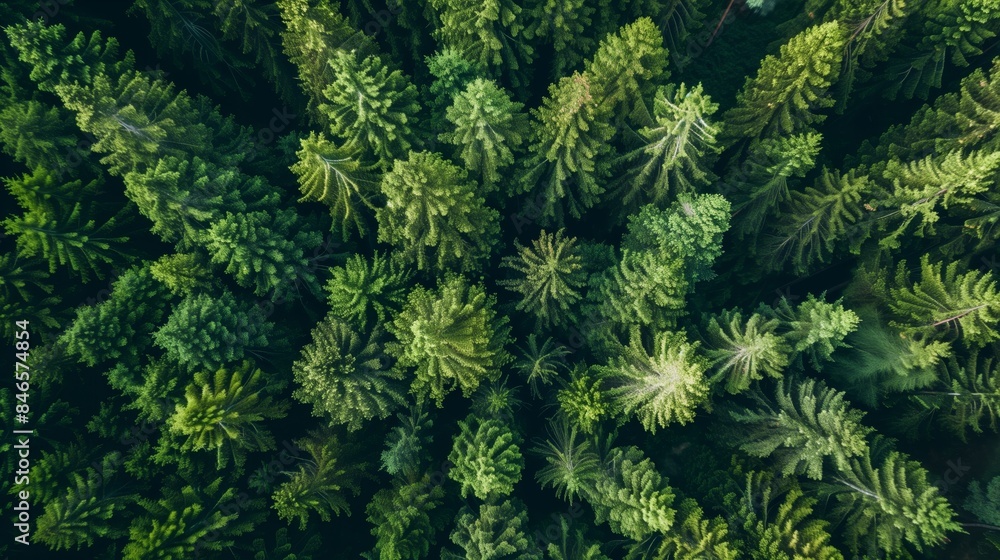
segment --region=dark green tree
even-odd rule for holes
[[[482,500],[493,502],[512,493],[515,485],[520,479],[524,461],[518,445],[518,436],[502,421],[471,416],[458,422],[460,432],[454,439],[448,459],[453,466],[448,472],[449,477],[459,483],[462,497],[466,498],[471,494]]]
[[[398,261],[379,253],[375,253],[370,260],[358,254],[351,256],[344,265],[331,268],[331,277],[326,284],[327,299],[332,313],[351,324],[362,328],[373,323],[380,324],[385,322],[401,308],[406,298],[405,290],[412,278],[412,272],[400,265]]]
[[[526,532],[528,520],[527,513],[521,504],[506,500],[498,504],[482,504],[476,513],[468,507],[463,508],[455,519],[455,527],[450,536],[452,542],[462,550],[464,554],[456,554],[446,550],[442,558],[454,559],[479,560],[495,559],[542,560],[542,553],[536,547]]]
[[[567,325],[577,320],[573,309],[582,299],[582,291],[587,282],[587,275],[583,267],[581,254],[576,245],[576,238],[564,237],[564,230],[560,229],[554,235],[542,230],[538,239],[534,240],[530,249],[515,241],[516,256],[504,257],[501,266],[513,269],[518,273],[517,277],[499,281],[500,285],[520,294],[521,298],[516,307],[520,311],[528,311],[534,315],[542,328]]]

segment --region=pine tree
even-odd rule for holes
[[[611,359],[607,365],[597,368],[598,373],[608,381],[610,397],[619,416],[636,416],[646,430],[655,433],[658,427],[664,428],[673,423],[686,424],[694,419],[696,409],[708,400],[708,381],[704,374],[708,367],[703,357],[696,355],[697,343],[689,343],[683,333],[661,332],[654,335],[651,352],[647,352],[639,338],[635,336],[622,354]]]
[[[446,552],[441,558],[448,558],[472,560],[514,560],[542,560],[542,554],[536,548],[526,533],[528,520],[527,514],[522,505],[506,500],[498,504],[482,504],[475,514],[468,506],[461,510],[455,520],[455,527],[450,536],[452,542],[463,550],[464,556]]]
[[[448,461],[454,465],[448,472],[448,477],[459,483],[462,497],[465,498],[472,494],[481,500],[493,502],[512,493],[515,485],[520,479],[524,461],[518,445],[518,436],[503,422],[491,419],[482,419],[474,415],[458,422],[460,432],[454,439]]]
[[[520,179],[520,192],[535,192],[536,210],[545,225],[563,225],[566,214],[577,219],[589,208],[595,205],[605,188],[600,184],[609,172],[609,164],[604,157],[610,150],[608,143],[614,134],[613,128],[601,119],[590,78],[584,74],[575,73],[551,85],[541,107],[532,111],[533,121],[532,141],[524,172]]]
[[[586,54],[593,51],[595,42],[587,31],[592,29],[595,9],[585,0],[542,0],[536,3],[528,20],[526,34],[550,46],[555,55],[551,61],[550,76],[557,77],[567,75],[570,70],[579,66]]]
[[[330,313],[312,330],[312,341],[303,348],[301,358],[293,364],[292,370],[297,386],[292,395],[301,402],[312,405],[313,415],[327,418],[332,425],[345,424],[349,430],[359,430],[367,420],[387,418],[404,401],[405,391],[400,382],[402,373],[392,369],[382,352],[381,344],[382,330],[377,326],[367,335],[360,335],[344,322]]]
[[[412,279],[412,272],[404,268],[396,261],[380,253],[375,253],[369,261],[359,254],[351,256],[344,265],[331,268],[331,276],[325,287],[332,314],[357,327],[363,328],[371,324],[383,324],[402,307],[405,297],[405,289]]]
[[[330,2],[312,2],[308,0],[278,0],[276,4],[284,27],[281,36],[284,53],[297,69],[299,87],[307,97],[307,110],[313,122],[325,126],[330,122],[328,114],[320,109],[320,105],[327,102],[323,92],[335,79],[335,71],[329,62],[339,50],[355,51],[361,56],[375,53],[376,48],[373,40],[360,30],[353,29],[344,16]]]
[[[967,346],[982,346],[1000,338],[1000,333],[995,327],[1000,315],[1000,297],[993,274],[975,270],[960,272],[961,263],[956,261],[946,266],[942,263],[932,263],[928,254],[921,258],[919,280],[912,282],[904,260],[899,263],[894,284],[890,289],[888,304],[897,318],[891,324],[907,335],[933,338],[939,335],[943,327],[949,330],[954,329]]]
[[[528,335],[525,347],[517,347],[519,358],[514,362],[513,366],[528,382],[533,397],[540,398],[541,393],[539,385],[549,385],[558,378],[561,370],[566,368],[564,357],[570,354],[570,350],[554,341],[551,337],[547,338],[539,345],[535,332]]]
[[[383,170],[389,169],[393,160],[403,157],[417,142],[412,129],[414,116],[420,110],[416,100],[416,89],[399,70],[390,70],[377,55],[363,56],[355,51],[336,50],[330,54],[329,63],[332,68],[332,78],[323,93],[325,100],[318,108],[328,119],[330,133],[342,140],[344,149],[365,154],[374,159],[374,163]]]
[[[766,139],[752,143],[748,150],[749,154],[744,165],[747,174],[740,180],[730,179],[733,183],[726,183],[740,189],[733,197],[734,203],[733,229],[739,239],[750,238],[755,239],[764,228],[765,222],[776,214],[780,204],[788,201],[791,195],[788,183],[789,178],[803,176],[813,168],[820,149],[822,135],[813,131],[800,134]]]
[[[408,262],[416,263],[418,270],[443,269],[476,270],[488,255],[499,230],[499,213],[486,205],[482,196],[478,194],[475,184],[467,179],[467,173],[433,152],[410,152],[409,159],[396,161],[392,170],[382,178],[381,188],[386,200],[386,206],[378,210],[379,240],[395,245]]]
[[[838,22],[833,21],[808,28],[782,45],[778,56],[768,55],[763,61],[756,75],[748,78],[737,98],[737,105],[723,115],[724,129],[721,144],[729,146],[741,140],[787,135],[800,132],[807,126],[823,121],[826,117],[814,111],[833,106],[835,101],[828,95],[828,90],[839,76],[847,34],[846,29]]]
[[[182,297],[186,297],[197,292],[208,291],[215,287],[211,271],[207,263],[199,254],[191,253],[176,253],[162,256],[150,266],[150,271],[153,277],[169,289],[172,294]]]
[[[487,71],[483,66],[471,60],[460,50],[446,47],[425,58],[427,70],[434,77],[428,88],[432,118],[430,124],[442,126],[446,123],[446,111],[453,103],[455,96],[464,91],[471,82],[477,79],[486,77]]]
[[[60,266],[65,266],[80,276],[85,283],[92,276],[103,277],[102,267],[122,261],[120,248],[128,241],[128,237],[115,235],[116,219],[112,218],[99,225],[81,204],[77,203],[63,212],[52,212],[38,207],[21,216],[8,218],[0,224],[7,233],[16,237],[18,254],[25,258],[40,257],[48,261],[49,271],[53,274]]]
[[[564,516],[560,518],[558,542],[550,542],[545,550],[549,559],[554,560],[611,560],[601,552],[601,545],[588,542],[584,537],[583,530],[578,528],[571,533],[569,528],[571,521]]]
[[[709,359],[713,372],[711,379],[714,383],[724,382],[726,391],[731,394],[737,394],[749,388],[752,382],[762,379],[766,376],[780,378],[790,362],[791,349],[785,340],[777,332],[780,322],[775,318],[767,319],[759,314],[752,314],[744,321],[740,311],[725,311],[718,315],[709,317],[704,329],[705,335],[705,353]]]
[[[115,528],[111,521],[116,511],[124,509],[124,501],[131,500],[136,496],[127,494],[111,484],[117,466],[121,461],[121,455],[115,451],[101,460],[99,472],[92,467],[88,468],[86,478],[79,473],[72,473],[72,484],[64,494],[53,500],[47,500],[42,514],[38,517],[36,539],[53,550],[74,549],[93,546],[95,537],[110,538],[121,536],[124,532]]]
[[[271,292],[274,298],[282,297],[302,284],[311,293],[318,293],[318,288],[315,276],[304,254],[306,249],[314,249],[321,244],[322,238],[319,232],[303,228],[296,231],[298,217],[292,209],[281,209],[271,216],[264,212],[252,212],[244,214],[228,213],[211,227],[208,233],[207,245],[213,263],[226,265],[226,272],[233,274],[241,286],[253,288],[256,295],[262,296]]]
[[[862,218],[866,212],[861,199],[868,193],[868,176],[856,176],[853,170],[845,174],[824,169],[817,186],[793,192],[776,227],[773,241],[765,248],[770,260],[765,263],[773,271],[788,266],[798,273],[806,272],[817,263],[829,262],[836,249],[850,239],[855,245],[864,239]]]
[[[442,280],[436,292],[418,286],[410,292],[405,306],[389,327],[400,343],[387,347],[398,359],[401,367],[417,367],[411,389],[420,402],[431,398],[441,407],[444,396],[455,388],[460,388],[466,397],[476,390],[483,379],[494,377],[497,368],[509,361],[509,356],[504,349],[509,330],[506,317],[497,317],[494,309],[495,301],[479,284],[470,284],[462,276],[452,275]]]
[[[59,344],[65,345],[66,352],[89,366],[113,360],[130,363],[139,357],[152,341],[150,336],[166,316],[172,300],[169,290],[153,277],[148,266],[128,268],[112,285],[111,293],[107,300],[92,305],[77,308],[76,317],[58,338]]]
[[[729,532],[725,521],[719,517],[704,519],[704,511],[695,500],[688,498],[678,504],[677,517],[679,521],[667,537],[663,538],[658,549],[651,557],[657,560],[737,560],[739,551],[727,538]],[[632,546],[626,559],[631,560],[645,558],[649,544],[639,543]]]
[[[447,131],[439,135],[439,139],[455,146],[456,158],[463,162],[466,169],[476,176],[481,186],[481,193],[486,194],[498,189],[502,171],[514,163],[514,155],[528,135],[528,124],[526,115],[522,113],[523,104],[511,101],[509,94],[492,81],[480,78],[472,81],[463,89],[454,95],[452,104],[447,108],[445,115],[451,126]]]
[[[586,284],[586,274],[583,268],[580,252],[576,246],[576,238],[564,238],[564,230],[560,229],[554,235],[542,230],[538,239],[534,240],[530,249],[515,241],[518,257],[509,256],[504,258],[501,266],[513,269],[519,274],[517,278],[499,281],[500,285],[520,294],[521,298],[516,307],[518,311],[531,311],[543,328],[569,324],[577,319],[572,309],[582,298],[581,292]]]
[[[175,412],[167,421],[170,431],[184,438],[180,450],[215,450],[219,468],[225,467],[231,457],[238,468],[245,462],[244,451],[266,451],[274,448],[274,437],[260,425],[263,421],[285,417],[287,403],[282,401],[274,402],[266,393],[268,389],[261,370],[252,367],[248,361],[238,367],[231,369],[219,369],[212,374],[206,371],[195,372],[194,381],[185,388],[185,401],[176,405]]]
[[[636,541],[641,541],[657,533],[664,534],[673,529],[676,513],[671,507],[675,497],[672,489],[657,471],[654,464],[637,447],[614,448],[605,460],[609,469],[595,482],[595,489],[590,499],[598,523],[608,522],[610,529],[614,532]]]
[[[649,17],[641,17],[602,39],[593,57],[585,62],[585,74],[589,80],[597,114],[604,118],[613,117],[619,122],[642,105],[641,101],[651,96],[656,83],[667,78],[670,74],[665,70],[667,63],[667,50],[662,46],[663,38],[662,33]]]
[[[381,454],[381,468],[391,475],[404,477],[408,481],[416,480],[424,463],[431,458],[427,448],[433,440],[433,434],[426,433],[433,427],[434,422],[429,417],[428,413],[418,406],[412,406],[407,414],[400,413],[395,416],[399,421],[399,425],[393,427],[386,438],[385,447]]]
[[[935,419],[965,442],[971,432],[977,434],[989,430],[995,433],[1000,431],[1000,361],[996,357],[996,343],[981,349],[972,347],[963,355],[955,355],[938,363],[936,383],[911,393],[910,399],[920,408],[934,415]]]
[[[612,416],[614,410],[613,401],[605,391],[603,386],[605,382],[603,378],[593,374],[586,366],[578,365],[570,372],[570,378],[557,393],[556,397],[561,413],[576,427],[585,433],[594,433],[603,420]]]
[[[963,504],[964,508],[974,515],[983,523],[996,526],[1000,524],[1000,477],[995,477],[989,481],[984,491],[983,485],[977,479],[970,483],[968,489],[968,495]]]
[[[894,98],[901,94],[908,99],[915,96],[925,98],[931,89],[941,87],[947,59],[957,66],[969,66],[968,58],[983,54],[981,47],[985,41],[995,36],[998,4],[993,0],[971,0],[967,2],[953,2],[945,0],[935,0],[921,7],[921,12],[926,15],[913,31],[915,37],[919,37],[917,44],[901,53],[900,60],[889,67],[885,77],[892,79],[885,92],[885,97]]]
[[[536,472],[535,479],[543,489],[552,486],[557,497],[569,501],[571,505],[578,496],[589,499],[601,474],[601,464],[600,459],[589,440],[581,436],[575,423],[569,421],[564,417],[557,417],[549,422],[547,429],[548,436],[544,443],[531,450],[543,459],[547,464]]]
[[[311,133],[308,137],[301,140],[301,148],[296,154],[298,161],[289,168],[297,176],[302,196],[299,201],[312,200],[328,205],[333,222],[333,229],[342,239],[348,239],[353,231],[363,237],[370,228],[364,214],[364,207],[374,211],[374,199],[378,192],[378,185],[372,166],[364,164],[356,151],[348,150],[333,143],[322,134]]]
[[[371,533],[376,539],[374,558],[381,560],[417,560],[427,557],[432,546],[436,544],[436,533],[442,528],[441,515],[437,510],[442,504],[445,493],[441,485],[432,483],[428,475],[415,482],[380,490],[376,493],[367,507],[368,520],[373,526]]]
[[[139,503],[147,513],[135,518],[130,528],[130,540],[121,552],[125,560],[180,560],[208,552],[217,552],[232,546],[240,536],[250,532],[261,519],[256,500],[251,500],[234,510],[234,505],[239,503],[237,491],[232,488],[222,489],[222,477],[206,484],[197,483],[197,488],[181,481],[182,487],[170,486],[163,489],[163,498],[156,500],[141,499]]]
[[[793,309],[788,298],[782,298],[774,310],[762,305],[757,311],[768,317],[777,317],[782,323],[782,334],[790,344],[794,353],[793,363],[801,364],[807,356],[811,366],[817,370],[821,369],[823,363],[830,360],[834,351],[844,345],[845,337],[855,330],[861,319],[855,312],[844,307],[841,299],[830,304],[822,299],[825,294],[818,296],[810,294]]]
[[[306,455],[295,471],[287,473],[291,478],[279,486],[272,496],[273,506],[281,519],[290,522],[297,518],[301,529],[305,529],[310,514],[314,511],[322,521],[331,521],[331,515],[349,514],[349,503],[345,494],[349,492],[356,496],[360,491],[360,481],[369,476],[367,472],[368,463],[353,460],[355,451],[352,445],[342,443],[340,437],[333,431],[320,429],[309,432],[307,437],[294,442]]]
[[[481,2],[470,0],[429,0],[428,4],[434,11],[440,24],[434,32],[441,48],[449,48],[460,52],[471,61],[485,67],[493,69],[494,75],[501,75],[516,86],[526,85],[520,75],[526,71],[526,66],[532,61],[534,49],[526,40],[524,18],[521,14],[522,8],[512,0],[488,0]]]
[[[186,297],[174,309],[163,326],[153,334],[154,343],[165,350],[167,357],[188,368],[216,370],[225,365],[239,361],[268,346],[274,324],[268,321],[262,308],[258,306],[250,307],[245,301],[238,301],[228,290],[219,295],[199,294]]]
[[[839,502],[833,513],[845,518],[846,539],[853,550],[859,550],[868,541],[870,548],[891,553],[899,550],[905,541],[921,552],[926,547],[935,547],[946,541],[948,532],[961,530],[960,525],[953,520],[954,512],[945,497],[941,496],[938,487],[928,482],[928,472],[917,462],[898,452],[891,451],[881,461],[875,462],[869,453],[851,460],[849,468],[834,478],[829,490]]]
[[[658,89],[654,98],[652,122],[637,131],[640,146],[622,156],[618,163],[628,171],[618,180],[618,187],[612,194],[615,204],[623,203],[620,210],[623,215],[632,214],[640,205],[648,203],[664,209],[679,193],[693,193],[716,178],[709,168],[717,151],[716,138],[721,128],[709,120],[719,107],[703,91],[701,84],[691,88],[682,83],[679,87],[672,84]]]
[[[817,481],[823,478],[825,459],[829,457],[835,472],[844,471],[852,458],[864,456],[868,453],[867,435],[874,431],[860,423],[865,413],[852,408],[844,398],[844,394],[811,379],[804,379],[795,384],[782,384],[776,392],[774,402],[757,396],[759,408],[732,412],[733,419],[748,426],[748,441],[740,446],[745,452],[758,457],[769,457],[784,476],[802,474]]]

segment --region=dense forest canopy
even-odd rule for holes
[[[120,5],[69,0],[0,1],[0,329],[12,377],[0,387],[3,513],[15,532],[0,544],[2,558],[197,559],[895,560],[1000,558],[1000,56],[1000,1],[990,0],[140,0]]]

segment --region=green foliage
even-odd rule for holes
[[[509,95],[494,82],[480,78],[469,82],[465,89],[456,93],[452,104],[447,108],[445,116],[451,125],[450,130],[439,135],[440,140],[456,146],[456,159],[460,159],[468,170],[477,176],[484,194],[497,189],[501,180],[501,172],[514,163],[514,153],[526,139],[528,132],[527,118],[522,112],[523,104],[511,101]]]
[[[706,404],[708,393],[708,380],[705,375],[708,366],[704,358],[696,354],[697,343],[689,343],[683,333],[661,332],[654,336],[650,351],[646,350],[638,338],[634,337],[622,354],[611,359],[607,365],[595,369],[605,379],[610,387],[608,392],[617,413],[620,417],[636,416],[646,430],[655,433],[658,427],[663,428],[674,423],[685,424],[692,421],[699,406]]]
[[[427,556],[431,548],[436,542],[436,533],[442,528],[441,517],[436,510],[441,506],[445,494],[442,486],[432,483],[430,477],[426,476],[415,482],[380,490],[376,493],[367,507],[368,520],[373,526],[371,533],[376,537],[375,558],[382,560],[418,560]]]
[[[716,138],[721,128],[709,119],[718,110],[718,104],[713,103],[700,84],[690,89],[683,82],[679,87],[672,84],[658,89],[653,100],[652,122],[637,131],[640,146],[622,156],[619,164],[627,170],[618,181],[618,187],[612,194],[615,205],[622,203],[621,210],[623,214],[634,212],[640,205],[648,203],[664,209],[680,193],[694,193],[716,178],[709,169],[717,152]]]
[[[538,385],[548,386],[557,379],[561,370],[566,368],[565,357],[570,354],[570,350],[556,342],[551,338],[547,338],[539,345],[535,332],[527,336],[526,346],[517,348],[519,356],[512,366],[528,381],[533,396],[539,398],[541,393]]]
[[[140,504],[147,513],[134,519],[130,529],[130,540],[122,551],[124,560],[178,560],[189,558],[196,553],[217,552],[233,545],[236,539],[252,531],[261,516],[257,514],[255,501],[250,501],[241,508],[233,507],[238,503],[237,492],[234,488],[222,488],[222,477],[206,484],[199,484],[197,488],[189,484],[180,487],[170,486],[164,488],[163,498],[156,500],[141,500]]]
[[[600,184],[609,172],[609,166],[604,157],[609,151],[608,142],[614,134],[613,129],[600,118],[597,100],[592,90],[591,79],[585,74],[575,73],[551,85],[541,107],[532,111],[534,117],[530,155],[525,164],[525,170],[520,179],[520,192],[534,192],[538,214],[544,224],[563,225],[567,215],[577,219],[589,208],[595,205],[605,188]]]
[[[380,253],[375,253],[370,260],[358,254],[352,255],[343,266],[331,268],[331,277],[326,284],[327,299],[333,314],[353,325],[363,327],[375,323],[384,323],[393,314],[399,311],[405,299],[405,290],[412,278],[412,272],[400,266],[398,262]]]
[[[531,450],[541,457],[547,464],[536,472],[535,479],[543,489],[551,486],[559,498],[573,503],[576,497],[589,497],[594,490],[596,482],[601,475],[601,462],[591,442],[580,435],[576,424],[563,417],[557,417],[549,423],[547,430],[548,436],[544,443]]]
[[[607,469],[596,481],[594,491],[589,497],[599,523],[608,522],[612,531],[636,541],[641,541],[654,534],[665,534],[673,528],[677,511],[671,508],[674,498],[674,491],[657,471],[654,464],[635,446],[613,449],[605,460]]]
[[[319,537],[315,535],[309,537],[299,546],[288,538],[288,528],[282,527],[276,531],[273,546],[266,546],[265,539],[261,538],[254,539],[250,546],[250,551],[256,551],[253,560],[311,560],[316,552],[320,545]]]
[[[164,325],[152,335],[156,345],[164,349],[171,360],[190,368],[216,370],[222,366],[236,362],[252,355],[258,350],[266,347],[274,325],[266,319],[265,311],[259,306],[251,307],[246,301],[238,301],[231,292],[225,291],[220,295],[199,294],[188,296],[175,307]]]
[[[315,512],[322,521],[331,521],[331,515],[350,514],[346,493],[357,495],[360,491],[360,480],[368,476],[366,463],[356,460],[353,445],[341,443],[341,439],[335,432],[320,429],[309,432],[308,437],[294,441],[302,451],[302,460],[297,465],[297,469],[287,474],[291,477],[276,489],[272,496],[273,506],[280,518],[289,522],[297,518],[301,529],[305,528],[311,513]]]
[[[787,135],[804,131],[807,126],[824,121],[825,115],[816,114],[815,110],[834,106],[834,101],[828,94],[828,90],[839,76],[847,37],[847,29],[835,20],[808,28],[782,45],[778,56],[767,55],[754,78],[748,78],[737,98],[737,105],[722,116],[725,126],[722,141],[723,145],[731,145],[741,140]]]
[[[912,282],[904,260],[899,263],[893,287],[889,291],[890,298],[888,304],[896,318],[891,324],[907,335],[921,337],[937,337],[944,331],[954,331],[967,346],[982,346],[1000,338],[1000,334],[995,327],[1000,314],[1000,294],[997,290],[996,281],[991,273],[974,270],[961,272],[961,263],[957,261],[948,264],[931,262],[929,255],[924,255],[920,261],[920,279]]]
[[[966,441],[970,433],[979,434],[987,430],[994,432],[1000,431],[1000,362],[996,357],[996,343],[983,349],[971,348],[963,355],[953,355],[949,359],[938,362],[936,382],[916,392],[909,398],[921,409],[934,415],[936,420],[959,437],[962,441]]]
[[[389,327],[400,343],[388,346],[387,350],[398,357],[400,367],[417,367],[411,389],[420,402],[431,399],[441,406],[445,395],[459,387],[466,397],[476,390],[483,379],[495,377],[496,368],[508,362],[509,356],[504,349],[509,330],[506,317],[497,317],[494,310],[495,298],[487,295],[482,286],[470,283],[461,276],[451,275],[442,280],[437,290],[431,291],[418,286],[410,292],[405,306]]]
[[[515,247],[518,253],[517,257],[505,257],[501,265],[517,272],[519,277],[500,281],[500,285],[520,294],[522,298],[515,308],[520,311],[528,310],[535,315],[538,322],[544,328],[572,323],[577,318],[572,310],[582,298],[581,292],[587,281],[580,253],[576,245],[576,238],[564,238],[564,230],[560,229],[554,235],[542,230],[538,239],[534,240],[530,249],[515,241]]]
[[[757,396],[758,408],[731,412],[735,421],[748,426],[748,440],[739,447],[746,452],[757,457],[769,457],[783,475],[802,474],[817,481],[823,478],[825,458],[836,472],[847,468],[851,459],[868,455],[866,436],[873,430],[861,423],[864,413],[850,407],[843,394],[811,379],[804,379],[796,385],[783,384],[776,392],[774,402]]]
[[[356,51],[335,50],[328,60],[332,69],[330,83],[323,91],[324,100],[318,110],[326,115],[331,133],[343,141],[343,148],[352,152],[360,152],[374,158],[377,165],[384,170],[389,169],[393,160],[403,156],[417,143],[412,130],[414,116],[419,109],[416,99],[416,89],[399,70],[391,71],[377,55],[363,56]]]
[[[594,433],[602,420],[611,416],[614,409],[612,400],[602,386],[605,380],[601,377],[593,374],[586,368],[578,365],[571,371],[570,378],[558,392],[556,398],[561,412],[574,426],[586,433]]]
[[[150,267],[151,274],[175,295],[185,297],[197,292],[208,290],[213,286],[213,281],[210,268],[198,254],[190,253],[177,253],[170,255],[165,255],[153,263]]]
[[[292,394],[296,399],[313,407],[313,415],[327,418],[332,425],[345,424],[349,430],[358,430],[368,421],[387,418],[404,400],[405,391],[401,383],[402,373],[392,369],[382,351],[382,330],[378,327],[366,335],[360,335],[343,321],[330,313],[312,330],[312,341],[302,348],[302,357],[292,365],[293,376],[298,386]]]
[[[386,200],[386,206],[378,210],[379,240],[394,245],[406,262],[415,263],[419,270],[452,269],[471,271],[480,268],[482,260],[488,256],[499,230],[499,213],[486,205],[474,183],[468,180],[466,171],[450,163],[437,154],[429,152],[410,152],[408,160],[397,160],[392,169],[382,179],[381,188]]]
[[[450,537],[452,542],[463,550],[465,560],[509,559],[528,560],[542,560],[542,556],[526,533],[528,518],[524,508],[508,499],[498,504],[482,504],[475,513],[467,507],[460,511],[455,522],[455,527]],[[462,558],[463,556],[453,554],[442,558]]]
[[[796,361],[808,356],[811,367],[820,369],[823,363],[830,360],[835,350],[844,345],[845,337],[856,329],[861,319],[853,310],[845,308],[840,300],[830,303],[810,293],[804,300],[793,309],[788,299],[783,297],[774,310],[763,306],[758,310],[768,317],[777,317],[783,324],[783,335],[789,343],[796,355]]]
[[[963,507],[983,523],[996,526],[1000,524],[1000,477],[993,477],[986,486],[985,491],[979,480],[971,482],[968,488],[968,495],[963,503]]]
[[[927,547],[934,547],[944,543],[948,532],[961,530],[960,525],[954,521],[954,512],[945,497],[941,496],[938,487],[928,482],[928,472],[920,464],[897,452],[890,452],[874,467],[871,455],[851,459],[849,468],[834,479],[830,492],[834,494],[839,502],[835,514],[844,516],[848,542],[854,550],[866,545],[874,549],[890,552],[898,550],[904,540],[919,551]]]
[[[435,35],[442,47],[460,52],[472,62],[482,66],[502,71],[507,78],[517,71],[524,71],[521,65],[531,63],[533,48],[524,40],[525,30],[521,7],[512,0],[488,0],[481,2],[470,0],[429,0],[428,4],[434,11],[439,24],[436,28]]]
[[[727,539],[728,533],[727,523],[720,517],[705,519],[703,509],[691,498],[679,502],[677,514],[679,521],[669,535],[662,540],[658,549],[652,557],[656,559],[685,560],[735,560],[739,557],[737,548]],[[644,557],[647,545],[640,543],[631,548],[628,559]]]
[[[448,472],[448,477],[459,483],[463,499],[471,494],[482,500],[493,502],[512,493],[515,485],[520,479],[524,461],[518,445],[518,436],[502,421],[471,416],[458,422],[460,433],[454,438],[451,451],[448,456],[448,461],[454,465]]]
[[[557,54],[551,62],[550,76],[562,76],[568,74],[570,69],[577,67],[583,60],[586,53],[592,52],[595,41],[586,31],[593,28],[595,8],[585,0],[544,0],[535,3],[528,21],[528,33],[550,44],[553,50]]]
[[[790,361],[791,348],[777,332],[780,322],[775,318],[767,319],[759,314],[752,314],[744,321],[740,311],[727,310],[716,316],[709,317],[704,328],[706,345],[705,352],[710,361],[713,372],[711,379],[713,383],[724,383],[726,391],[731,394],[737,394],[749,388],[753,382],[762,379],[766,376],[780,378]]]
[[[377,184],[372,167],[361,162],[357,151],[337,146],[322,134],[312,133],[301,141],[301,149],[296,153],[298,161],[289,168],[298,178],[301,194],[300,202],[310,200],[322,203],[329,207],[334,229],[342,238],[348,239],[353,231],[361,236],[365,235],[370,227],[365,219],[364,208],[375,209],[374,200],[377,193]]]
[[[640,106],[640,100],[650,96],[656,83],[667,78],[669,74],[666,70],[667,52],[663,45],[662,33],[649,17],[641,17],[602,39],[593,57],[585,62],[585,73],[589,79],[597,110],[603,116],[616,116],[619,121]]]
[[[262,370],[254,368],[248,361],[233,370],[219,369],[213,375],[204,370],[194,374],[194,382],[185,387],[184,403],[177,404],[174,414],[166,421],[170,430],[183,438],[180,450],[215,450],[219,468],[225,467],[231,457],[238,468],[245,461],[243,451],[264,451],[274,449],[274,437],[260,424],[268,419],[284,418],[288,403],[280,401],[276,402],[269,396],[263,393],[269,389]]]
[[[414,480],[423,463],[430,458],[427,446],[433,441],[433,435],[427,433],[433,426],[433,421],[421,407],[411,407],[408,414],[400,413],[396,415],[400,425],[394,426],[386,438],[385,449],[381,454],[381,468],[392,476],[400,475],[409,480]]]

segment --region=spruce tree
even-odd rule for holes
[[[524,461],[518,445],[518,436],[503,422],[491,419],[483,419],[473,415],[458,423],[460,432],[454,439],[448,459],[453,466],[448,472],[449,477],[459,483],[461,496],[465,498],[471,494],[484,501],[494,502],[499,498],[508,496],[513,492],[514,486],[520,479]]]
[[[515,241],[516,257],[510,256],[504,258],[501,265],[517,272],[519,277],[500,281],[500,285],[520,294],[521,298],[515,309],[532,313],[543,328],[566,325],[577,319],[572,309],[582,298],[582,291],[587,281],[580,252],[576,245],[576,238],[566,238],[561,228],[553,234],[542,231],[530,249]]]

